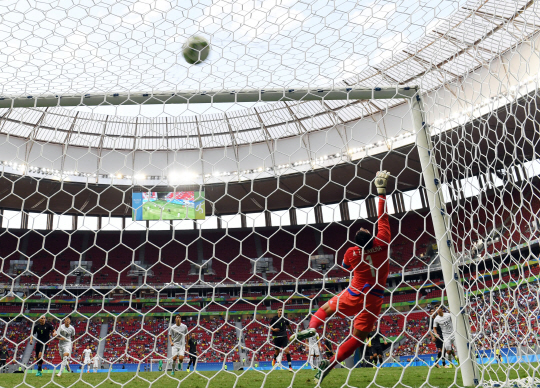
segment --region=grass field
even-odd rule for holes
[[[195,209],[193,208],[186,209],[186,207],[182,205],[170,203],[166,201],[160,200],[149,202],[143,203],[143,220],[161,220],[159,219],[167,220],[184,219],[186,218],[191,219],[195,219]],[[188,212],[186,217],[186,211]]]
[[[89,374],[70,374],[66,373],[60,378],[48,373],[39,378],[32,374],[5,374],[0,377],[0,386],[5,387],[49,387],[62,386],[89,387],[98,385],[102,388],[117,388],[121,386],[127,388],[145,388],[150,386],[162,388],[201,388],[205,387],[214,388],[230,387],[241,388],[263,387],[268,388],[282,388],[286,387],[303,388],[311,388],[315,386],[313,378],[315,372],[311,370],[300,370],[294,374],[288,371],[204,372],[199,374],[195,373],[177,372],[174,377],[160,372],[125,373],[111,373],[109,378],[107,373]],[[431,386],[442,388],[452,386],[455,380],[458,386],[462,385],[460,373],[456,373],[456,369],[430,369],[426,367],[407,367],[409,368],[354,369],[349,376],[349,371],[345,369],[335,369],[324,381],[321,387],[366,387],[375,382],[380,387],[421,387],[427,380]],[[523,364],[527,369],[514,365],[507,377],[506,373],[508,365],[503,368],[497,365],[493,365],[485,373],[485,379],[504,381],[509,378],[525,377],[534,373],[534,368],[538,368],[537,364],[528,366]]]

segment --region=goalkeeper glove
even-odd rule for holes
[[[375,185],[377,189],[378,194],[381,195],[386,195],[387,180],[390,175],[390,173],[385,170],[377,172],[375,180]]]

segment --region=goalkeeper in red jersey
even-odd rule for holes
[[[375,184],[379,195],[378,212],[378,232],[375,237],[367,230],[362,228],[355,234],[355,242],[357,246],[349,248],[345,254],[342,266],[353,273],[353,277],[348,288],[323,305],[312,317],[308,328],[289,338],[291,342],[295,340],[301,341],[316,335],[316,329],[324,323],[327,317],[337,314],[341,316],[354,317],[354,329],[351,337],[340,345],[335,355],[328,361],[322,361],[315,377],[316,382],[320,383],[336,365],[351,356],[357,348],[361,347],[373,328],[378,319],[383,301],[383,295],[389,271],[389,262],[388,253],[391,236],[388,215],[385,210],[386,188],[389,175],[388,171],[380,171],[376,173]]]

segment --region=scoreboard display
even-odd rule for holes
[[[205,204],[204,191],[183,191],[179,192],[132,192],[133,220],[137,221],[154,220],[174,220],[191,219],[196,220],[201,219],[205,219]]]

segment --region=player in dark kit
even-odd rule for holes
[[[326,356],[329,361],[334,355],[333,347],[331,341],[325,338],[324,341],[324,351]]]
[[[0,351],[0,373],[6,373],[6,364],[7,360],[9,357],[9,353],[6,345],[3,345],[1,350]]]
[[[283,317],[283,309],[279,307],[278,311],[278,315],[273,317],[270,323],[270,327],[271,333],[273,337],[273,341],[275,346],[275,352],[272,363],[272,367],[276,365],[276,362],[281,363],[281,357],[276,361],[283,351],[286,355],[290,371],[293,371],[292,366],[292,361],[289,350],[287,347],[288,343],[287,328],[292,332],[289,322]]]
[[[382,336],[380,332],[375,331],[370,333],[371,343],[371,350],[373,358],[373,367],[375,368],[379,360],[381,367],[383,363],[383,353],[381,341],[384,341],[384,345],[388,345],[386,339]]]
[[[363,359],[362,358],[363,363],[363,367],[367,367],[366,368],[374,366],[373,365],[373,355],[371,347],[371,342],[372,341],[368,340],[366,349],[365,350],[365,355]]]
[[[36,375],[37,377],[42,376],[42,371],[43,357],[46,353],[47,345],[50,339],[50,335],[56,336],[56,331],[51,323],[46,321],[45,316],[41,316],[39,319],[37,324],[35,324],[33,333],[37,338],[35,349],[35,353],[37,361],[38,369]],[[29,343],[31,347],[33,340],[33,336],[31,336]]]
[[[193,370],[195,370],[195,367],[197,359],[197,347],[198,341],[195,337],[195,333],[191,333],[191,334],[188,341],[189,355],[189,362],[187,368],[187,372],[190,372],[190,366],[193,365]]]
[[[342,266],[353,274],[349,287],[323,305],[311,318],[308,329],[302,331],[290,337],[291,341],[302,341],[317,334],[316,329],[323,324],[327,318],[334,315],[341,316],[354,317],[352,334],[339,348],[335,356],[329,361],[322,361],[314,379],[319,385],[334,367],[352,355],[356,349],[361,348],[379,318],[389,271],[389,251],[391,239],[391,233],[388,215],[386,211],[386,193],[387,181],[390,175],[387,171],[378,171],[374,181],[378,194],[378,232],[375,237],[368,229],[360,228],[354,236],[355,246],[349,248],[344,255]]]
[[[435,360],[435,365],[437,368],[441,368],[438,361],[442,359],[443,367],[447,366],[446,365],[446,361],[444,349],[444,344],[442,338],[442,331],[440,326],[434,327],[433,325],[434,319],[437,315],[437,308],[431,310],[430,325],[430,332],[432,340],[435,344],[438,353],[436,361]]]

